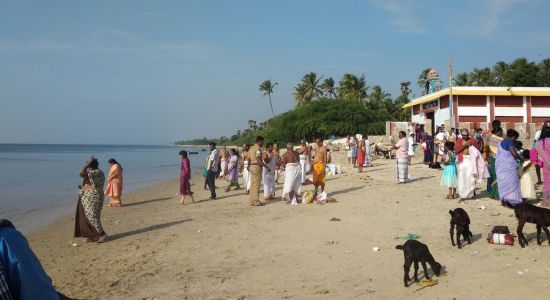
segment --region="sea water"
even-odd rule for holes
[[[79,191],[78,186],[83,182],[78,173],[85,163],[93,154],[99,161],[99,166],[107,178],[110,166],[107,161],[111,158],[116,159],[124,169],[124,193],[167,180],[178,178],[180,170],[180,160],[178,154],[180,150],[198,152],[198,154],[189,156],[193,172],[201,171],[208,152],[195,147],[114,145],[74,145],[0,144],[0,219],[9,219],[21,230],[26,233],[49,224],[59,217],[75,211]],[[174,195],[179,191],[175,190]]]

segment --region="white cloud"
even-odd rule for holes
[[[511,11],[517,5],[529,2],[529,0],[487,0],[484,2],[480,2],[476,1],[475,3],[476,7],[480,3],[484,3],[483,8],[475,9],[481,13],[473,24],[475,24],[475,28],[472,28],[471,33],[484,37],[488,37],[495,33],[499,28],[504,23],[503,18],[507,12]]]
[[[119,30],[111,30],[110,29],[96,29],[78,39],[51,40],[40,38],[24,40],[0,41],[0,52],[6,52],[23,53],[27,52],[44,53],[57,53],[61,52],[84,53],[95,53],[119,55],[133,55],[147,57],[163,57],[190,60],[216,60],[227,58],[227,51],[216,45],[196,41],[174,42],[157,42],[144,39],[135,34]]]
[[[418,34],[427,33],[428,31],[423,22],[421,17],[416,15],[414,6],[417,2],[413,1],[385,0],[370,0],[371,4],[387,12],[391,17],[391,22],[397,31],[408,33],[413,33]]]

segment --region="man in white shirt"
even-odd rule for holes
[[[216,144],[212,141],[209,146],[211,152],[208,158],[207,169],[207,183],[211,193],[210,199],[216,199],[215,183],[215,179],[218,172],[219,167],[220,157],[219,150],[216,149]]]

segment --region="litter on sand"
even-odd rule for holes
[[[334,217],[329,220],[331,221],[341,221],[341,219]]]
[[[329,290],[327,289],[320,289],[316,291],[315,294],[328,294],[329,292]]]
[[[420,238],[422,236],[412,233],[408,233],[407,236],[403,237],[395,237],[394,239],[411,240],[416,240]]]
[[[380,250],[380,248],[378,247],[374,247],[371,249],[375,252],[381,251]]]
[[[414,291],[417,292],[425,288],[434,286],[438,284],[438,279],[434,276],[429,279],[431,280],[423,280],[417,283],[417,287],[418,286],[420,287],[418,288]]]

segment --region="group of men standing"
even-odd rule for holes
[[[310,168],[313,175],[312,183],[315,187],[314,198],[317,194],[320,187],[324,193],[325,185],[325,171],[328,160],[327,150],[320,139],[316,139],[316,146],[315,155],[312,155],[312,148],[303,139],[297,152],[291,142],[287,144],[286,151],[281,157],[277,144],[267,143],[264,149],[264,137],[257,136],[253,145],[243,144],[241,159],[241,168],[245,186],[251,206],[259,206],[263,205],[260,199],[260,188],[263,182],[264,201],[270,201],[275,199],[275,187],[279,174],[279,170],[284,169],[285,176],[282,196],[288,203],[297,204],[302,185],[308,183],[306,175]],[[220,160],[220,154],[214,143],[210,143],[210,156],[207,161],[206,183],[211,191],[211,199],[216,199],[215,180],[221,165]]]

